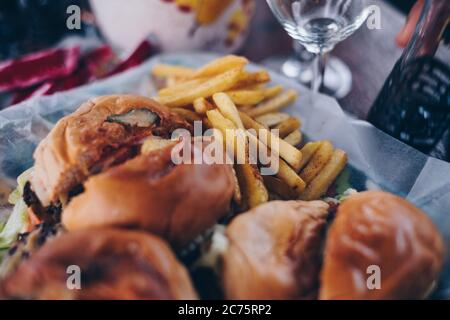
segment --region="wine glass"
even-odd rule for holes
[[[314,75],[311,85],[313,92],[323,92],[324,77],[328,54],[338,43],[344,40],[354,33],[361,26],[371,13],[370,7],[367,0],[266,0],[276,17],[290,36],[301,44],[310,52],[316,55],[316,59],[314,65]],[[343,83],[339,86],[349,86],[349,83]],[[351,82],[351,77],[346,80]]]

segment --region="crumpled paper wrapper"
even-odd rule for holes
[[[287,111],[302,118],[302,131],[313,140],[330,139],[335,146],[348,152],[352,173],[355,183],[354,187],[359,190],[381,188],[404,197],[421,208],[429,215],[443,235],[447,248],[447,263],[434,298],[450,299],[450,267],[448,259],[450,255],[450,164],[427,156],[385,134],[364,121],[353,119],[346,115],[335,100],[326,96],[312,93],[307,89],[293,81],[272,72],[272,82],[300,91],[300,98]],[[155,57],[141,66],[106,80],[55,95],[35,98],[6,109],[0,112],[0,180],[13,182],[17,175],[33,165],[32,154],[39,141],[43,139],[57,120],[75,110],[82,102],[99,95],[130,93],[152,96],[155,92],[150,73],[153,65],[160,62],[196,67],[216,58],[216,55],[195,53],[161,55]],[[250,70],[261,69],[256,65],[249,65]]]

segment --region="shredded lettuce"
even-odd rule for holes
[[[7,221],[1,229],[0,236],[0,251],[7,249],[17,240],[19,233],[23,232],[27,225],[29,221],[27,206],[22,197],[24,187],[26,183],[29,179],[33,168],[30,168],[22,173],[17,179],[18,186],[10,195],[8,201],[14,205],[12,212],[9,216]]]
[[[3,229],[0,233],[0,249],[5,249],[10,247],[17,239],[19,233],[23,231],[28,223],[28,219],[27,206],[23,200],[24,199],[19,199],[16,203],[12,212],[6,224]]]
[[[18,200],[22,198],[23,192],[24,187],[27,181],[28,181],[33,170],[33,167],[31,167],[18,176],[17,181],[18,184],[16,189],[10,194],[8,199],[9,203],[13,204],[14,206],[18,201]]]

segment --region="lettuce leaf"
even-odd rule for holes
[[[28,181],[33,170],[33,166],[25,171],[17,177],[17,181],[18,185],[16,189],[9,195],[8,202],[14,205],[22,198],[23,192],[24,187],[27,181]]]
[[[8,248],[16,241],[18,236],[26,227],[29,221],[27,209],[29,209],[21,197],[16,203],[12,212],[2,231],[0,233],[0,249],[4,249]]]

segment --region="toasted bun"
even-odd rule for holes
[[[338,210],[336,219],[331,226],[327,239],[321,282],[320,299],[417,299],[424,298],[431,289],[434,283],[438,278],[443,258],[443,242],[438,232],[428,217],[420,210],[402,198],[383,192],[376,191],[360,193],[345,200]],[[376,289],[376,270],[368,267],[375,266],[380,268],[381,289]],[[369,279],[371,275],[375,276]]]
[[[321,251],[329,205],[321,201],[308,202],[298,201],[275,201],[260,206],[235,218],[226,231],[229,241],[229,247],[223,258],[222,280],[226,298],[231,299],[310,299],[317,296],[321,258]]]
[[[31,186],[43,206],[47,206],[58,200],[60,196],[66,194],[86,179],[92,171],[100,171],[103,166],[111,165],[121,157],[127,157],[131,145],[149,135],[168,136],[175,128],[190,128],[189,124],[176,114],[171,113],[169,109],[148,98],[128,95],[117,95],[100,97],[86,102],[72,114],[61,119],[55,126],[48,135],[38,146],[34,154],[35,162],[34,170],[31,180]],[[136,123],[129,125],[115,121],[118,115],[124,115],[134,110],[149,110],[147,122],[143,119],[133,118]],[[141,112],[145,119],[146,114]]]
[[[33,299],[193,299],[197,298],[186,269],[180,264],[166,243],[157,237],[146,233],[108,229],[101,229],[93,231],[82,231],[63,234],[49,241],[27,260],[23,262],[15,272],[0,282],[0,298]],[[81,290],[67,288],[68,284],[77,285],[76,280],[71,281],[69,276],[74,275],[79,270]]]
[[[212,226],[222,217],[228,213],[234,189],[232,171],[230,165],[218,164],[183,164],[175,165],[171,156],[173,145],[160,150],[156,150],[147,155],[142,154],[131,160],[88,179],[84,186],[85,192],[73,198],[62,214],[62,223],[69,230],[84,229],[103,226],[112,226],[136,228],[149,231],[161,236],[177,247],[182,247]]]

